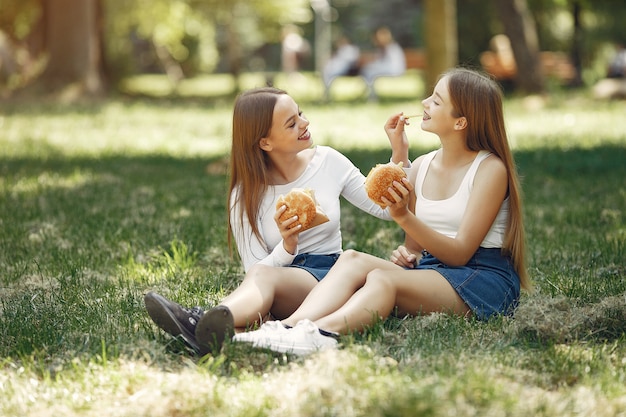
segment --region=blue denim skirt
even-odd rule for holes
[[[520,294],[520,280],[509,257],[501,255],[501,248],[484,248],[480,247],[465,266],[454,267],[446,265],[430,254],[426,252],[414,269],[429,269],[437,271],[447,280],[472,311],[479,320],[486,320],[492,316],[498,314],[511,315],[518,305]]]
[[[340,254],[321,255],[311,254],[298,254],[288,267],[294,267],[303,269],[312,274],[318,282],[322,280],[340,256]]]

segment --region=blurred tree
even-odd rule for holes
[[[181,77],[214,71],[224,71],[236,74],[246,70],[265,71],[277,69],[281,28],[291,22],[302,27],[308,40],[313,40],[315,32],[309,0],[0,0],[0,29],[5,35],[5,52],[13,53],[13,64],[4,67],[0,82],[10,82],[13,89],[22,86],[40,74],[48,61],[45,80],[50,87],[54,81],[78,87],[72,91],[97,91],[105,86],[102,80],[113,81],[128,74],[149,71],[166,71],[174,82]],[[535,19],[541,50],[567,51],[588,83],[604,74],[614,43],[626,43],[626,33],[623,29],[626,9],[622,0],[499,0],[495,6],[528,4],[526,15]],[[364,50],[370,46],[370,34],[377,25],[390,25],[401,46],[409,48],[424,46],[424,0],[331,0],[333,28],[346,31]],[[479,53],[487,49],[490,37],[515,27],[495,13],[494,3],[481,0],[457,1],[459,59],[464,64],[475,64]],[[522,14],[514,9],[506,15],[519,18]],[[54,27],[61,27],[59,34],[52,33]],[[510,36],[513,41],[521,38]]]
[[[115,70],[115,78],[134,73],[158,70],[159,66],[167,75],[171,83],[175,86],[186,76],[184,69],[186,64],[193,63],[188,66],[188,72],[211,72],[215,67],[219,56],[215,46],[215,28],[211,19],[195,10],[188,0],[105,0],[106,43],[107,51]]]
[[[46,41],[42,48],[48,63],[37,86],[57,90],[69,85],[79,87],[72,91],[88,94],[97,94],[105,88],[104,75],[113,80],[136,69],[135,57],[143,55],[140,51],[155,55],[172,82],[176,83],[183,77],[185,68],[194,68],[202,72],[210,72],[217,67],[222,51],[227,57],[227,71],[237,75],[243,70],[243,58],[265,43],[279,41],[282,26],[289,23],[302,23],[311,20],[312,15],[309,0],[232,0],[228,1],[218,0],[0,0],[0,29],[6,32],[12,41],[23,40],[42,29],[44,33],[37,37]],[[28,47],[34,55],[40,50]]]
[[[252,56],[254,51],[268,42],[279,42],[282,26],[289,23],[300,23],[310,21],[312,16],[309,0],[228,0],[105,0],[107,15],[107,51],[113,57],[117,68],[125,72],[134,69],[128,67],[128,57],[135,55],[133,47],[138,48],[147,40],[157,52],[159,61],[174,85],[187,73],[202,72],[211,72],[219,68],[237,77],[246,67],[245,57]],[[133,42],[128,42],[132,35]],[[218,66],[223,62],[223,68]]]
[[[474,67],[480,67],[479,58],[480,54],[489,48],[490,41],[493,36],[502,32],[501,24],[491,2],[482,0],[461,0],[457,2],[457,21],[459,62],[463,65]],[[475,24],[479,22],[482,24]]]
[[[539,43],[535,23],[525,0],[494,0],[495,5],[503,24],[504,32],[509,38],[515,59],[517,68],[515,79],[516,83],[516,87],[527,93],[539,93],[544,91],[545,86],[543,74],[541,66]]]
[[[626,20],[626,2],[614,0],[528,0],[528,4],[534,15],[542,50],[567,52],[577,71],[574,83],[580,83],[581,79],[589,85],[605,75],[606,65],[616,43],[626,44],[626,32],[623,25]]]
[[[102,51],[102,6],[99,0],[45,0],[43,4],[43,22],[45,29],[45,48],[47,55],[47,65],[37,83],[47,92],[63,91],[74,95],[100,95],[104,90],[104,63]],[[67,91],[67,87],[73,87],[71,91]]]
[[[303,24],[311,21],[313,17],[310,0],[257,0],[253,1],[245,0],[189,0],[195,9],[210,19],[216,29],[216,47],[226,56],[227,71],[237,79],[245,67],[244,57],[251,56],[258,48],[268,43],[280,43],[283,26],[290,24]],[[256,63],[257,67],[265,67],[267,63]]]
[[[434,87],[438,77],[443,72],[457,64],[458,56],[458,51],[456,23],[456,0],[424,0],[425,25],[425,35],[427,54],[427,58],[426,81],[427,91]]]

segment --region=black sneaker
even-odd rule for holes
[[[233,316],[229,308],[225,306],[220,305],[209,310],[202,316],[195,329],[195,339],[199,347],[200,354],[204,355],[210,352],[215,352],[220,350],[223,343],[226,338],[231,338],[234,334],[234,321]]]
[[[197,352],[199,352],[199,347],[196,341],[195,332],[196,327],[204,312],[202,308],[196,306],[190,309],[185,308],[178,304],[169,300],[162,296],[153,292],[149,292],[144,297],[145,306],[152,320],[164,331],[175,337],[181,336],[185,342]]]

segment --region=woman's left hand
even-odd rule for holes
[[[414,188],[413,187],[407,178],[403,178],[402,182],[394,181],[393,183],[393,187],[389,187],[388,191],[394,199],[391,201],[384,196],[382,197],[382,201],[388,206],[390,215],[394,220],[410,213],[408,206],[410,199],[410,195]]]

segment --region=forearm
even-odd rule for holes
[[[471,245],[460,240],[446,236],[436,231],[417,218],[410,212],[393,218],[397,224],[404,230],[407,235],[407,243],[411,241],[415,242],[410,249],[412,250],[420,248],[425,250],[446,264],[452,266],[465,265],[477,249]]]

